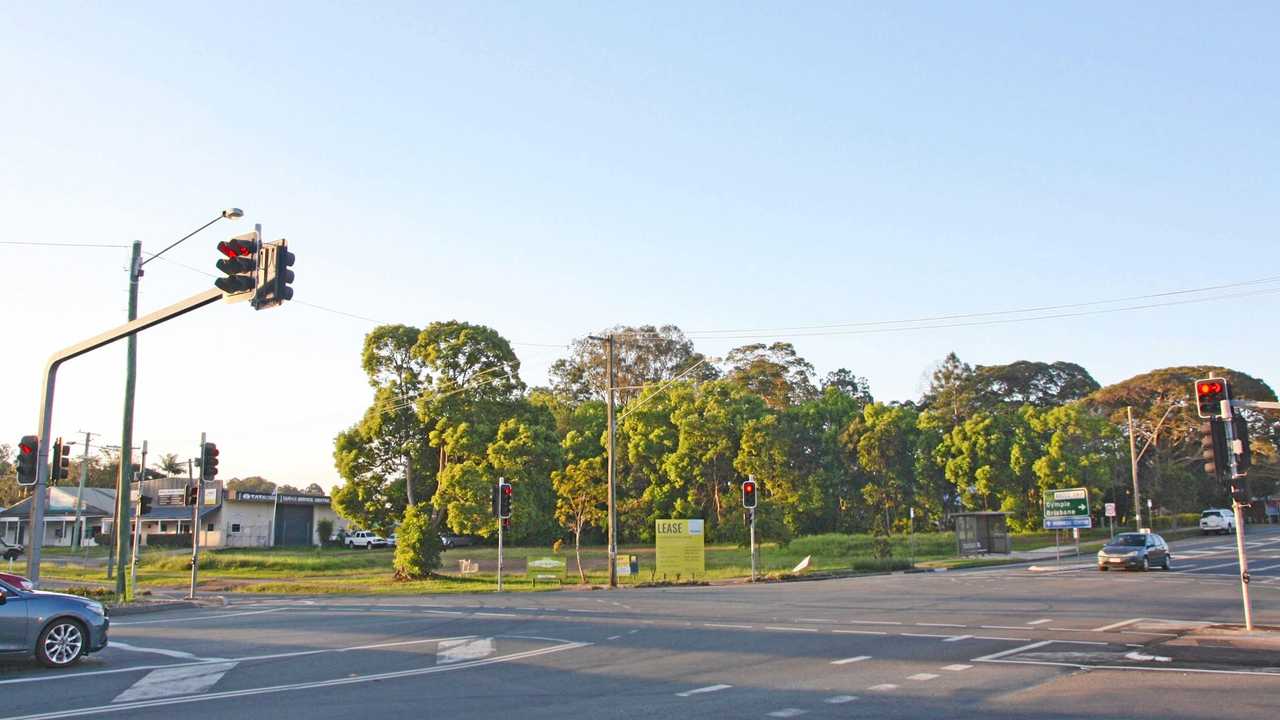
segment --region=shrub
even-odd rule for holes
[[[409,506],[406,510],[402,524],[398,527],[397,542],[394,557],[395,576],[397,580],[413,580],[429,577],[440,566],[443,547],[439,535],[432,526],[428,515],[414,506]]]
[[[334,524],[332,520],[326,518],[316,521],[316,530],[322,547],[330,547],[333,543],[333,534]]]

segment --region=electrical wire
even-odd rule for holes
[[[652,393],[645,397],[633,402],[616,420],[620,421],[655,397],[661,394],[661,392],[671,385],[685,377],[695,369],[709,360],[704,358],[687,369],[675,377],[663,383]]]
[[[126,249],[131,245],[123,244],[81,243],[63,243],[32,241],[0,241],[0,245],[17,246],[53,247],[66,248],[97,248]]]

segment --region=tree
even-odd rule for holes
[[[17,474],[16,465],[14,461],[15,453],[13,446],[6,444],[0,444],[0,508],[8,507],[16,503],[22,498],[23,490],[17,483]]]
[[[930,386],[921,401],[923,407],[933,410],[941,417],[948,418],[948,424],[953,425],[959,422],[973,410],[974,398],[973,376],[975,371],[970,365],[961,361],[955,353],[951,352],[939,363],[932,373]]]
[[[759,343],[735,348],[728,353],[725,359],[727,379],[763,399],[770,408],[777,410],[811,399],[817,395],[813,382],[814,367],[796,353],[792,343],[776,342],[769,346]],[[848,382],[848,377],[840,377],[840,381]]]
[[[184,475],[187,471],[187,463],[179,459],[177,454],[173,453],[167,453],[162,455],[158,464],[159,470],[163,472],[166,477],[178,477]]]
[[[874,403],[864,407],[862,418],[855,418],[842,437],[842,443],[861,469],[868,474],[868,480],[862,488],[862,495],[869,509],[873,531],[878,535],[888,535],[893,529],[895,516],[912,501],[914,493],[914,472],[916,464],[918,412],[909,407]]]
[[[1080,365],[1067,362],[1048,363],[1027,361],[1018,361],[1007,365],[978,366],[969,380],[973,386],[972,392],[979,407],[989,410],[1002,405],[1020,406],[1026,404],[1041,407],[1057,406],[1085,398],[1100,388],[1096,380]]]
[[[874,402],[868,380],[864,377],[858,376],[848,369],[841,368],[828,374],[824,379],[821,386],[822,393],[832,389],[864,405]]]
[[[277,489],[276,484],[259,476],[252,476],[241,479],[235,477],[226,483],[226,491],[231,492],[274,493]]]
[[[318,483],[312,482],[303,490],[301,494],[308,495],[321,496],[326,495],[326,491]]]
[[[616,387],[620,388],[617,401],[624,405],[642,392],[640,388],[673,379],[689,371],[687,378],[695,382],[716,378],[716,370],[701,353],[695,351],[692,343],[679,328],[673,325],[662,326],[644,325],[639,327],[619,326],[593,333],[595,337],[614,336]],[[557,360],[550,368],[552,387],[556,393],[575,402],[593,399],[604,399],[608,385],[607,372],[607,349],[605,344],[588,336],[575,340],[571,345],[569,357]]]
[[[582,534],[587,527],[599,525],[606,517],[604,506],[607,502],[607,474],[603,457],[597,456],[571,464],[564,469],[553,472],[551,478],[556,497],[555,518],[562,526],[573,534],[576,561],[581,581],[585,583],[586,577],[582,567],[580,549]]]

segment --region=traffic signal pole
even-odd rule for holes
[[[216,302],[222,299],[222,292],[214,287],[56,352],[47,361],[41,395],[41,407],[37,425],[40,429],[36,482],[34,487],[32,513],[32,546],[28,556],[28,578],[38,586],[41,555],[44,531],[45,493],[50,472],[48,459],[51,442],[52,410],[55,393],[57,370],[65,362],[172,319]],[[127,504],[121,515],[128,518]],[[117,502],[117,512],[121,512]]]
[[[1243,608],[1246,631],[1253,631],[1251,603],[1249,589],[1250,575],[1249,577],[1245,539],[1245,527],[1242,504],[1239,498],[1233,496],[1233,506]],[[1227,455],[1230,475],[1233,480],[1240,476],[1235,451],[1235,435],[1231,400],[1221,400],[1221,414],[1224,420],[1223,424],[1226,432],[1228,450]]]
[[[193,507],[192,532],[193,536],[190,589],[189,594],[189,599],[195,599],[198,576],[199,548],[199,512],[203,499],[203,482],[206,472],[204,458],[207,439],[206,433],[202,432],[199,446],[202,459],[201,473],[195,478],[196,496],[196,501]]]
[[[140,530],[142,519],[142,502],[143,488],[139,481],[138,490],[139,497],[136,512],[133,519],[132,546],[130,565],[130,573],[129,594],[130,598],[136,597],[137,568],[140,540]],[[145,480],[146,464],[146,459],[148,448],[148,442],[144,439],[141,450],[141,461],[140,480]],[[129,495],[132,496],[132,484]]]

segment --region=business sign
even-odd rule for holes
[[[181,506],[186,504],[186,494],[187,490],[184,488],[175,488],[173,489],[161,489],[157,490],[157,505],[166,506],[176,505]]]
[[[287,494],[280,494],[256,492],[236,491],[235,500],[245,502],[269,502],[283,504],[308,505],[330,505],[330,498],[326,496],[301,495]]]
[[[1106,517],[1116,517],[1116,503],[1105,503],[1104,508],[1104,512]]]
[[[655,524],[656,552],[656,576],[669,580],[690,579],[705,575],[704,521],[700,519],[658,519]]]
[[[567,569],[567,564],[565,560],[553,557],[541,557],[527,559],[527,575],[535,584],[538,580],[563,582],[566,577]]]
[[[1092,528],[1092,519],[1089,513],[1088,492],[1086,488],[1073,488],[1075,489],[1052,490],[1047,492],[1044,503],[1044,528],[1051,529]]]
[[[616,557],[616,574],[619,576],[637,576],[639,573],[639,565],[638,556],[627,554],[621,554]]]

